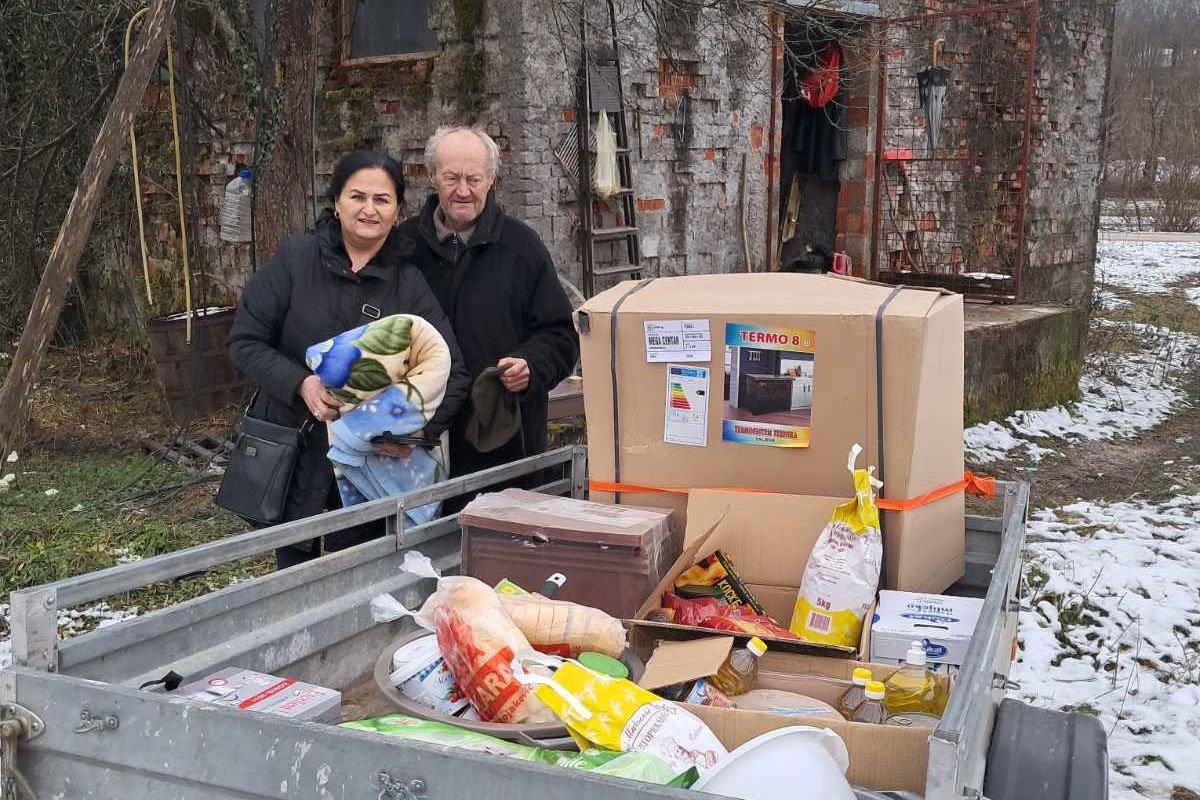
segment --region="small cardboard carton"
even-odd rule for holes
[[[332,689],[236,667],[228,667],[179,689],[179,693],[191,699],[246,710],[270,714],[296,721],[335,723],[340,722],[341,706],[341,693]]]
[[[963,477],[963,298],[934,290],[885,286],[836,276],[758,273],[685,276],[623,283],[588,300],[577,312],[585,386],[589,471],[591,481],[674,489],[743,487],[814,496],[850,495],[847,455],[856,442],[865,448],[860,464],[878,467],[887,499],[910,499],[958,481]],[[941,593],[964,572],[964,499],[960,493],[904,512],[883,512],[886,588]],[[617,494],[592,490],[592,499],[683,509],[685,501],[679,494],[627,490]]]
[[[925,793],[930,731],[922,728],[867,724],[808,715],[802,724],[828,728],[838,734],[847,746],[850,764],[846,777],[853,785],[874,790],[894,790]],[[759,688],[783,690],[809,696],[834,706],[851,685],[851,673],[856,666],[871,669],[874,680],[886,680],[896,668],[890,665],[769,651],[761,658],[758,679]],[[636,653],[647,660],[647,672],[655,676],[651,682],[668,685],[691,679],[698,672],[713,670],[722,663],[721,648],[728,652],[728,638],[722,646],[718,637],[704,647],[708,660],[700,664],[681,657],[680,647],[697,647],[696,642],[655,641],[642,630],[631,643]],[[798,724],[794,716],[766,712],[688,705],[688,709],[706,723],[726,748],[731,750],[764,733]],[[949,686],[949,677],[938,677]],[[669,665],[677,665],[677,669],[663,669]]]
[[[870,634],[870,658],[876,662],[888,664],[902,664],[911,641],[918,640],[923,644],[930,668],[955,671],[963,662],[983,605],[983,599],[922,594],[884,590],[880,592]]]
[[[646,620],[648,614],[661,606],[661,595],[674,590],[675,579],[699,560],[719,549],[730,558],[743,581],[762,605],[766,614],[786,629],[790,622],[800,583],[811,552],[834,507],[847,498],[755,493],[714,490],[698,490],[690,493],[683,551],[635,615],[632,624],[657,631],[676,631],[682,636],[712,636],[713,630]],[[858,648],[838,647],[783,638],[762,636],[772,649],[854,657]],[[871,615],[868,610],[859,647],[864,648]]]

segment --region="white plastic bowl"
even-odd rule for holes
[[[849,763],[848,752],[840,736],[828,729],[804,726],[793,726],[765,733],[738,747],[693,785],[693,789],[746,800],[855,800],[855,795],[844,775]]]

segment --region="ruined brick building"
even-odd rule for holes
[[[647,4],[590,0],[583,25],[578,4],[542,0],[410,0],[405,2],[324,0],[318,39],[313,168],[309,193],[318,195],[338,154],[359,145],[385,150],[405,164],[407,209],[417,210],[428,188],[421,156],[425,137],[439,124],[463,121],[484,125],[504,150],[498,200],[542,235],[573,295],[623,277],[583,274],[581,202],[592,202],[596,228],[636,227],[640,275],[655,276],[770,269],[802,260],[809,246],[846,252],[857,275],[947,288],[987,302],[971,306],[968,341],[968,413],[982,417],[1016,404],[1060,399],[1073,393],[1091,296],[1103,146],[1103,110],[1115,0],[1055,0],[995,6],[949,0],[848,0],[769,6],[729,0],[730,14],[700,3]],[[193,125],[194,249],[217,302],[231,302],[250,269],[247,247],[222,244],[216,235],[221,189],[238,167],[254,164],[255,117],[219,48],[198,47],[193,94],[206,108],[204,123]],[[577,176],[581,29],[596,60],[615,42],[628,138],[632,220],[620,219],[621,201],[582,200]],[[915,74],[930,65],[932,43],[939,41],[939,63],[951,72],[934,148],[925,139],[930,111],[921,101]],[[805,76],[819,70],[833,44],[839,53],[836,111],[795,110]],[[626,240],[597,243],[596,265],[628,263]],[[159,261],[171,262],[170,213],[156,216]]]

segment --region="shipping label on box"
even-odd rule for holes
[[[200,680],[182,687],[179,692],[190,699],[280,716],[291,720],[336,723],[341,719],[341,693],[335,690],[298,681],[234,667],[229,667]]]
[[[955,671],[963,662],[983,604],[981,599],[885,590],[880,592],[870,636],[870,654],[873,661],[889,664],[901,664],[912,641],[922,641],[930,668]]]

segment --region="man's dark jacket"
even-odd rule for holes
[[[480,453],[465,441],[465,430],[472,411],[469,398],[451,428],[451,474],[460,475],[545,451],[547,444],[548,392],[572,372],[578,355],[578,339],[572,320],[572,310],[547,249],[532,228],[504,213],[491,194],[467,244],[457,253],[439,243],[432,218],[439,200],[432,194],[420,214],[401,225],[401,232],[417,242],[410,258],[421,270],[451,321],[472,380],[503,357],[525,358],[530,368],[530,386],[521,395],[522,431],[505,445],[489,453]]]
[[[421,273],[404,259],[413,246],[394,231],[382,250],[356,274],[350,270],[350,260],[342,244],[340,224],[328,212],[318,221],[314,234],[286,237],[263,268],[252,277],[243,291],[229,340],[231,357],[240,374],[261,389],[250,416],[296,428],[310,415],[298,392],[299,385],[311,373],[303,360],[307,347],[374,319],[362,309],[368,303],[382,316],[403,312],[423,317],[439,330],[451,349],[452,367],[443,401],[425,431],[431,437],[439,436],[455,417],[470,389],[470,380],[449,323]],[[325,424],[315,425],[299,458],[288,497],[285,520],[301,519],[323,511],[334,477],[327,455],[328,444]]]

